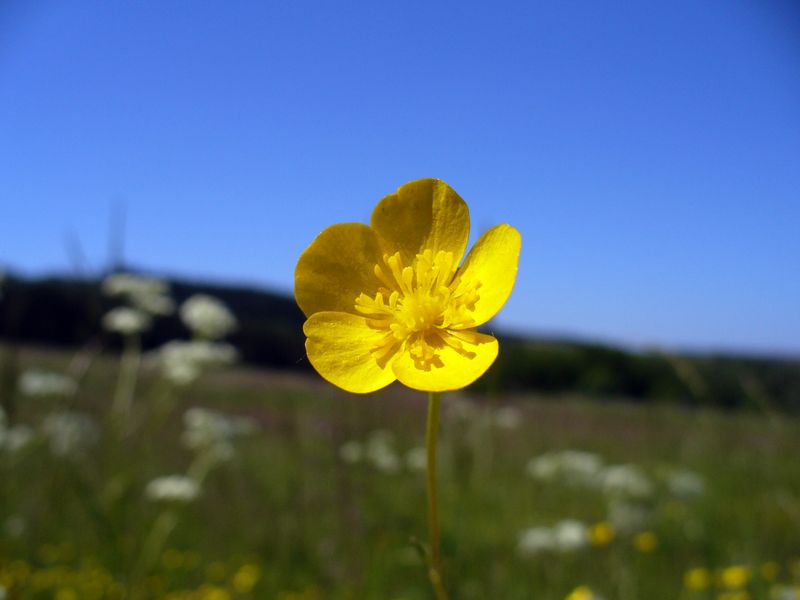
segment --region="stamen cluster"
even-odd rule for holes
[[[439,251],[434,255],[433,250],[427,249],[415,257],[411,265],[404,265],[400,253],[383,256],[383,264],[376,264],[373,270],[381,286],[373,299],[362,292],[355,301],[355,309],[366,317],[371,328],[387,331],[373,351],[376,360],[383,363],[404,345],[414,359],[418,367],[427,370],[438,365],[437,349],[446,344],[460,352],[464,351],[457,331],[474,327],[475,322],[471,315],[479,298],[478,290],[481,285],[478,281],[466,281],[457,275],[457,266],[452,252]]]

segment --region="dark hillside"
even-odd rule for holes
[[[675,401],[690,405],[707,405],[800,411],[800,361],[748,357],[680,355],[656,352],[636,353],[597,344],[536,339],[499,333],[503,349],[497,363],[475,387],[486,392],[529,391],[556,394],[575,392],[600,397],[620,397],[638,401]],[[101,318],[116,302],[102,295],[99,280],[85,280],[63,277],[28,279],[12,276],[4,280],[0,302],[0,337],[8,342],[76,347],[93,342],[111,350],[118,348],[121,340],[102,331]],[[303,316],[291,297],[259,289],[172,280],[171,294],[178,304],[197,292],[211,294],[226,303],[239,320],[239,328],[228,340],[237,347],[245,363],[276,368],[308,370],[302,331]],[[171,339],[187,337],[187,332],[176,316],[162,317],[143,339],[144,348],[153,348]]]

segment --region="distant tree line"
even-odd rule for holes
[[[479,390],[502,392],[578,393],[603,398],[615,397],[641,401],[675,401],[690,405],[709,405],[725,407],[750,407],[755,409],[800,411],[800,360],[727,356],[691,355],[656,352],[632,352],[597,344],[527,338],[500,333],[502,351],[495,365],[474,387]],[[94,342],[110,350],[118,349],[121,342],[117,336],[103,331],[100,319],[117,302],[103,295],[100,281],[62,277],[27,279],[11,275],[4,280],[0,300],[0,339],[8,342],[75,347]],[[292,298],[276,293],[251,288],[171,280],[171,295],[178,304],[196,293],[211,294],[226,303],[239,320],[239,328],[228,340],[236,346],[244,363],[283,369],[310,370],[305,354],[302,327],[304,317]],[[172,339],[185,338],[189,334],[175,315],[158,319],[154,327],[143,336],[144,349],[154,348]]]

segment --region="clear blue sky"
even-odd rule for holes
[[[516,289],[497,324],[533,332],[562,333],[635,345],[800,353],[800,10],[793,0],[673,0],[661,2],[233,2],[4,0],[0,5],[0,265],[31,275],[73,268],[64,239],[78,239],[94,270],[108,265],[109,218],[114,205],[126,205],[125,260],[155,271],[290,289],[296,257],[323,227],[339,221],[366,221],[376,201],[407,180],[430,176],[447,180],[470,204],[474,236],[495,223],[510,222],[523,233],[523,255]]]

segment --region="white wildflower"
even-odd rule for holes
[[[114,274],[105,279],[102,285],[103,292],[108,296],[123,297],[134,307],[152,315],[170,315],[174,310],[174,302],[168,295],[168,284],[160,280],[127,274]]]
[[[126,307],[118,307],[109,311],[103,318],[103,325],[106,330],[118,333],[124,336],[129,336],[142,333],[150,328],[152,321],[151,316],[139,309]]]
[[[180,316],[184,324],[194,333],[206,339],[219,339],[227,335],[237,328],[236,319],[226,305],[216,298],[203,294],[197,294],[186,300],[180,308]]]
[[[147,485],[145,491],[145,495],[149,500],[158,501],[186,503],[190,502],[197,498],[200,492],[200,485],[193,479],[184,475],[170,475],[161,477],[151,480]]]
[[[355,464],[361,461],[364,455],[364,450],[363,446],[359,441],[352,440],[343,444],[339,449],[339,456],[344,463]]]
[[[406,465],[409,470],[416,471],[425,471],[427,468],[427,449],[421,446],[410,449],[406,454]]]
[[[47,415],[42,422],[41,427],[42,432],[47,440],[52,453],[58,456],[67,456],[79,453],[83,449],[97,441],[99,434],[99,430],[94,420],[86,414],[65,411]]]
[[[553,527],[553,533],[556,549],[562,552],[570,552],[578,550],[586,546],[589,541],[589,536],[588,527],[582,522],[572,519],[567,519],[559,522]]]
[[[394,438],[391,433],[381,430],[377,430],[370,435],[367,441],[365,451],[366,458],[377,470],[387,473],[395,473],[400,470],[401,464],[394,447]]]
[[[604,492],[611,496],[624,496],[636,498],[646,498],[652,495],[653,491],[653,486],[648,477],[637,467],[633,465],[615,465],[605,468],[601,475],[602,487]]]
[[[517,429],[522,423],[522,416],[520,412],[517,408],[510,406],[506,406],[497,410],[494,414],[494,422],[497,427],[501,429],[510,430]]]
[[[480,412],[474,402],[464,399],[458,398],[454,398],[445,404],[447,416],[455,421],[466,422],[472,421],[480,416]]]
[[[686,499],[702,496],[705,492],[705,481],[700,475],[693,471],[686,469],[675,469],[668,472],[666,480],[668,489],[671,494],[679,498]]]
[[[523,530],[519,535],[517,547],[519,553],[526,556],[533,555],[553,550],[556,546],[556,542],[554,533],[552,529],[548,527],[543,527],[534,527]]]
[[[194,341],[184,341],[174,340],[165,344],[155,352],[156,359],[160,364],[164,376],[177,385],[187,385],[193,382],[208,368],[231,364],[237,360],[237,353],[234,347],[226,343],[200,340]]]
[[[0,449],[4,449],[13,453],[18,451],[25,447],[33,440],[34,434],[32,429],[25,425],[17,425],[6,429],[0,429]]]
[[[33,438],[33,432],[31,428],[25,425],[16,425],[9,428],[5,412],[0,406],[0,450],[6,450],[12,453],[17,452],[29,443]]]
[[[618,532],[625,533],[631,533],[646,529],[650,522],[652,517],[652,512],[646,507],[640,504],[619,498],[613,498],[609,503],[608,508],[607,519]]]
[[[8,597],[7,591],[6,587],[2,584],[0,584],[0,600],[6,600]]]
[[[3,525],[3,529],[4,533],[13,538],[20,538],[25,533],[26,527],[26,521],[20,514],[13,514],[6,519]]]
[[[21,393],[26,396],[33,397],[60,396],[68,396],[74,394],[77,388],[76,382],[71,378],[63,374],[35,369],[31,369],[24,372],[19,379],[18,386]]]
[[[184,431],[181,440],[187,448],[197,451],[210,451],[214,453],[221,459],[231,458],[233,450],[231,443],[235,438],[253,433],[259,428],[256,421],[250,418],[238,416],[230,416],[204,408],[194,407],[187,410],[183,415]]]
[[[602,472],[603,466],[602,460],[598,455],[588,452],[572,450],[547,453],[533,459],[528,463],[527,470],[529,474],[536,479],[547,481],[558,480],[570,485],[583,486],[593,486],[597,484],[597,477]]]
[[[796,585],[773,585],[770,589],[770,600],[798,600],[800,597],[800,586]]]

